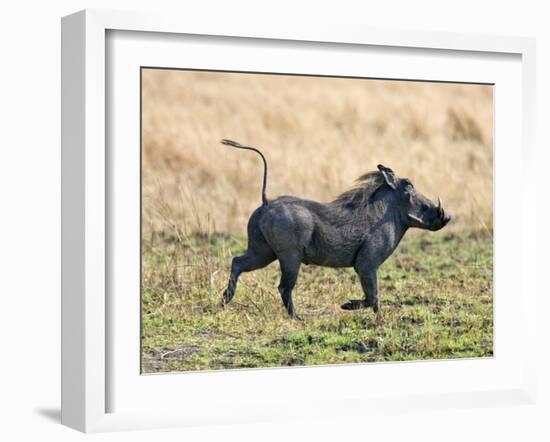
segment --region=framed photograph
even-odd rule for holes
[[[161,427],[253,422],[301,417],[358,416],[372,412],[532,403],[535,389],[533,346],[536,289],[534,282],[535,233],[526,221],[534,217],[536,194],[526,186],[533,167],[534,43],[531,39],[313,26],[299,28],[265,23],[223,23],[105,11],[84,11],[62,18],[62,423],[85,432]]]

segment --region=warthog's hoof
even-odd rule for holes
[[[370,303],[364,300],[350,300],[350,301],[341,305],[341,309],[346,310],[355,310],[373,307],[373,308],[376,314],[379,310],[379,306],[378,302]]]
[[[363,300],[350,300],[350,301],[341,305],[341,309],[346,310],[355,310],[359,309],[366,308],[365,301]]]
[[[232,297],[228,292],[227,288],[223,293],[222,298],[219,305],[223,308],[224,307],[231,301]]]
[[[303,319],[301,315],[297,315],[297,314],[293,312],[294,313],[288,313],[288,318],[292,320],[303,321]]]

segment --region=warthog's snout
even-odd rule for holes
[[[443,207],[442,206],[441,198],[438,197],[438,201],[437,212],[439,219],[441,223],[441,227],[439,228],[443,228],[445,226],[451,221],[452,217],[450,214],[446,213]]]
[[[452,217],[444,210],[440,197],[436,204],[418,192],[411,186],[407,185],[405,192],[406,209],[409,226],[434,231],[440,230],[451,221]]]

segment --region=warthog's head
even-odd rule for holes
[[[405,223],[410,227],[415,227],[434,231],[442,228],[450,222],[451,216],[445,212],[439,198],[437,204],[433,202],[416,190],[410,180],[406,178],[401,178],[394,174],[392,170],[382,165],[378,165],[378,169],[381,173],[387,185],[395,192],[395,199],[398,203],[399,210]]]

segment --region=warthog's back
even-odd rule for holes
[[[289,196],[283,196],[269,202],[268,206],[260,207],[262,213],[258,220],[259,227],[267,242],[276,254],[283,253],[291,251],[299,255],[303,263],[335,267],[343,267],[352,266],[357,250],[361,245],[361,236],[349,222],[349,214],[343,213],[341,209],[331,205]]]

